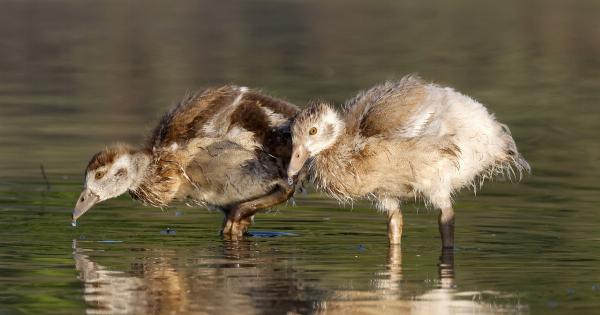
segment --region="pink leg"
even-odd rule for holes
[[[388,210],[388,237],[390,245],[401,245],[401,240],[403,225],[403,216],[399,207],[394,210]]]

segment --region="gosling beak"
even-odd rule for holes
[[[288,169],[287,176],[288,174],[288,182],[291,186],[296,180],[298,174],[304,165],[309,156],[308,151],[303,147],[305,146],[297,145],[293,147],[292,155]]]
[[[99,202],[99,196],[94,193],[90,190],[86,188],[81,194],[78,199],[72,214],[72,220],[74,221],[76,220],[91,208],[97,203]]]

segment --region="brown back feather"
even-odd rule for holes
[[[241,92],[239,88],[232,86],[224,86],[219,88],[208,89],[201,93],[192,94],[183,100],[171,110],[163,116],[160,123],[154,130],[149,143],[150,147],[158,149],[162,147],[171,145],[173,142],[184,143],[202,134],[203,128],[209,121],[214,121],[215,125],[225,131],[230,130],[233,125],[237,125],[256,134],[256,140],[262,143],[267,136],[267,132],[277,126],[271,125],[266,113],[262,108],[266,108],[288,119],[297,114],[299,110],[296,106],[282,100],[277,99],[252,91],[245,92],[242,98],[235,105],[234,102]],[[227,108],[233,105],[237,107],[229,109]]]
[[[297,114],[299,110],[295,105],[254,92],[248,92],[240,102],[240,104],[231,116],[231,124],[239,126],[254,133],[255,140],[260,143],[263,149],[270,154],[283,160],[288,162],[291,156],[291,133],[289,128],[289,124],[275,124],[269,120],[268,114],[262,108],[266,108],[280,115],[284,118],[289,120]]]
[[[263,143],[266,135],[272,127],[269,120],[268,116],[258,103],[252,100],[249,100],[244,97],[244,99],[240,101],[240,103],[230,117],[230,125],[229,130],[235,126],[238,126],[254,133],[254,137],[259,143]]]
[[[186,142],[195,137],[205,124],[224,106],[231,104],[239,92],[235,87],[229,86],[225,86],[218,88],[208,89],[199,94],[195,93],[185,98],[171,110],[165,114],[158,125],[153,132],[149,144],[151,148],[158,148],[169,145],[174,142]]]
[[[267,108],[274,112],[283,116],[286,118],[290,118],[296,115],[299,111],[298,107],[294,105],[283,100],[274,98],[269,96],[252,91],[247,92],[243,98],[248,102],[254,102],[260,106]]]
[[[406,76],[399,81],[391,82],[386,82],[361,93],[351,100],[346,103],[346,117],[348,133],[354,134],[358,134],[364,137],[370,137],[378,135],[384,136],[399,130],[404,126],[410,123],[411,118],[419,111],[420,107],[426,96],[425,83],[419,78],[415,76]]]

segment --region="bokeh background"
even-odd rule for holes
[[[364,312],[537,313],[592,312],[600,307],[599,167],[600,157],[600,1],[500,1],[363,1],[353,0],[315,1],[269,0],[247,1],[7,1],[0,1],[0,313],[167,312],[235,312],[260,313]],[[402,264],[387,250],[384,218],[365,203],[343,208],[317,193],[297,196],[298,207],[286,206],[257,218],[256,229],[294,233],[252,238],[241,247],[224,242],[217,235],[221,215],[181,206],[163,210],[145,208],[125,197],[105,203],[85,216],[79,229],[69,227],[69,212],[80,190],[84,167],[93,153],[116,141],[140,143],[165,111],[188,92],[228,83],[249,86],[302,106],[312,99],[325,99],[340,104],[360,90],[409,73],[417,73],[429,81],[451,86],[486,104],[499,120],[509,125],[520,149],[533,166],[533,174],[519,184],[490,183],[476,197],[467,191],[457,196],[457,249],[449,276],[440,254],[435,212],[420,205],[407,205]]]

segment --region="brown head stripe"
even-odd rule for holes
[[[118,157],[126,153],[131,153],[131,149],[127,147],[119,145],[114,147],[108,148],[95,154],[92,158],[88,164],[87,169],[88,171],[97,169],[105,165],[113,163]]]

